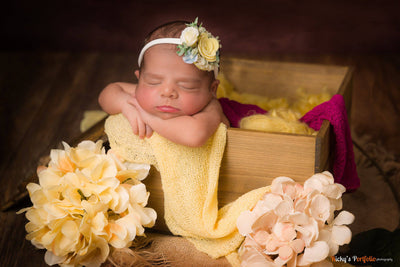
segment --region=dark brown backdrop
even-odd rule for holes
[[[315,53],[338,52],[398,52],[400,45],[400,22],[399,18],[400,2],[393,0],[388,1],[358,0],[327,0],[323,1],[309,0],[300,1],[280,0],[244,0],[228,1],[224,0],[170,1],[159,0],[123,1],[86,0],[58,1],[9,1],[1,6],[1,39],[0,50],[61,50],[132,51],[136,52],[140,47],[140,41],[150,29],[166,21],[178,19],[193,20],[197,16],[213,34],[219,35],[222,40],[224,52],[241,53],[284,52]]]

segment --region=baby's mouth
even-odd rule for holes
[[[168,105],[162,105],[164,106],[159,106],[155,107],[158,108],[156,109],[162,112],[169,113],[176,113],[180,111],[179,109]]]

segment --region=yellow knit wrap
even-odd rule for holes
[[[128,121],[120,114],[108,117],[105,126],[105,130],[108,136],[111,147],[116,153],[125,159],[132,162],[149,163],[155,165],[160,171],[164,196],[165,222],[173,234],[186,237],[200,250],[214,258],[229,255],[228,260],[235,259],[232,255],[240,245],[243,239],[236,229],[236,219],[242,211],[251,209],[262,196],[269,191],[269,187],[265,187],[248,192],[233,202],[219,209],[217,197],[218,187],[219,169],[226,142],[226,126],[221,124],[214,135],[202,147],[194,148],[176,144],[154,133],[151,138],[141,139],[134,135]]]

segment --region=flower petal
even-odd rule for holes
[[[255,221],[257,218],[251,211],[247,210],[245,211],[244,211],[239,215],[237,220],[236,223],[238,230],[241,235],[246,236],[252,232],[252,226]]]
[[[128,170],[137,171],[137,176],[133,178],[139,179],[138,180],[140,181],[144,179],[148,176],[150,169],[150,165],[148,164],[127,163],[124,163]]]
[[[68,256],[64,256],[60,257],[55,255],[50,251],[46,251],[45,256],[45,260],[46,264],[50,265],[50,266],[64,262],[67,257]]]
[[[295,184],[295,181],[292,179],[288,177],[280,176],[282,177],[277,177],[272,181],[271,186],[271,192],[278,194],[282,194],[284,193],[283,188],[283,184],[287,183],[291,184]]]
[[[261,230],[254,232],[253,238],[255,242],[262,246],[265,246],[265,244],[268,239],[268,238],[270,235],[267,231]]]
[[[332,228],[332,234],[331,238],[333,242],[341,246],[341,245],[348,244],[351,240],[352,233],[351,233],[350,229],[346,226],[335,226],[335,224]]]
[[[346,190],[346,189],[343,185],[339,184],[335,183],[337,184],[331,184],[324,186],[323,193],[325,195],[328,197],[335,199],[338,199],[342,197],[342,195]]]
[[[301,212],[296,212],[289,214],[288,219],[290,221],[297,225],[305,225],[309,223],[309,218],[305,213]]]
[[[333,221],[333,224],[336,225],[348,225],[354,222],[355,216],[351,213],[347,211],[341,211]]]
[[[296,254],[297,254],[301,253],[304,249],[305,248],[305,244],[303,240],[301,239],[296,239],[292,241],[291,240],[290,245],[291,247]]]
[[[243,244],[245,244],[240,247],[239,252],[242,267],[276,267],[275,263],[274,263],[270,257],[264,254],[259,251],[253,246],[247,246],[247,241],[250,241],[250,239],[246,238]]]
[[[268,193],[263,196],[262,200],[258,201],[258,202],[254,208],[253,211],[255,213],[259,216],[269,211],[274,209],[281,201],[282,203],[282,196],[274,193]]]
[[[129,192],[130,196],[130,200],[143,205],[144,207],[147,203],[147,202],[149,195],[146,190],[145,184],[141,183],[140,184],[134,185],[131,187]]]
[[[296,238],[297,233],[296,233],[294,225],[291,223],[285,223],[279,222],[275,224],[272,230],[274,231],[272,231],[275,235],[281,241],[287,242],[291,241]]]
[[[293,249],[289,246],[283,246],[279,248],[279,258],[283,260],[284,262],[285,260],[284,264],[285,263],[293,256]]]
[[[329,252],[329,247],[327,243],[322,241],[316,241],[310,247],[306,247],[304,251],[304,254],[300,255],[298,261],[298,266],[303,266],[308,265],[312,263],[319,262],[323,260],[328,256]]]
[[[330,214],[330,203],[329,199],[324,196],[320,194],[319,194],[312,199],[310,206],[310,213],[316,220],[325,221],[329,218]]]
[[[318,238],[319,231],[317,222],[315,219],[311,218],[308,224],[302,226],[298,225],[295,226],[295,228],[298,232],[298,238],[302,239],[305,242],[306,246],[310,246],[312,242]]]
[[[257,232],[255,231],[264,230],[270,232],[273,226],[275,225],[278,218],[274,212],[272,211],[268,211],[270,212],[267,212],[260,217],[256,219],[253,223],[251,227],[252,231]]]
[[[292,211],[293,213],[293,202],[284,200],[286,201],[282,201],[275,207],[274,211],[277,216],[282,217],[283,217],[290,214]]]

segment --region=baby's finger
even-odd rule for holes
[[[139,118],[138,120],[138,124],[137,122],[138,126],[137,124],[138,128],[138,134],[140,138],[144,138],[146,134],[146,127],[144,123]]]
[[[153,132],[152,128],[146,124],[146,137],[148,137],[148,138],[152,136]]]
[[[132,119],[134,120],[130,120],[130,123],[134,134],[137,135],[139,134],[138,124],[136,119]]]
[[[137,118],[133,115],[135,114],[130,113],[126,113],[124,114],[125,116],[128,120],[131,126],[133,132],[136,136],[138,133]]]

